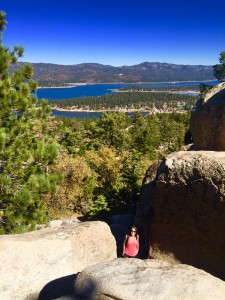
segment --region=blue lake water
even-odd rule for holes
[[[86,97],[89,96],[100,96],[108,94],[116,93],[116,90],[125,87],[133,86],[137,85],[146,88],[159,88],[163,87],[186,86],[190,86],[198,85],[201,83],[215,85],[219,83],[218,81],[214,80],[215,81],[199,82],[194,81],[172,82],[165,82],[138,84],[99,84],[83,85],[74,87],[66,88],[38,88],[37,95],[38,99],[50,99],[62,101],[65,99]],[[85,118],[100,117],[102,112],[73,112],[57,111],[53,110],[54,115],[70,117],[81,118]]]
[[[64,111],[52,110],[52,115],[53,115],[61,117],[77,118],[81,119],[88,118],[100,118],[102,114],[102,112],[82,112]],[[131,116],[135,114],[134,112],[127,112],[126,115],[130,115]],[[146,112],[142,112],[143,115],[149,114]]]
[[[123,87],[134,86],[140,86],[146,88],[159,88],[164,87],[185,86],[189,86],[198,85],[201,83],[214,85],[219,83],[216,81],[198,82],[194,81],[185,81],[181,82],[162,82],[156,83],[134,84],[97,84],[85,85],[67,88],[38,88],[37,95],[39,99],[45,98],[48,99],[60,100],[64,99],[84,97],[91,96],[103,96],[101,95],[116,93],[115,89],[119,89]]]
[[[107,94],[115,93],[114,89],[119,89],[126,85],[123,84],[94,84],[90,85],[85,85],[73,87],[65,88],[42,88],[38,89],[37,94],[38,98],[40,99],[44,98],[49,99],[59,100],[73,98],[77,98],[91,96],[101,96]]]
[[[56,116],[62,117],[75,118],[83,119],[86,118],[100,118],[102,114],[102,112],[78,112],[62,111],[52,110],[52,114]]]

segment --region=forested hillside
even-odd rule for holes
[[[122,92],[117,94],[110,94],[98,97],[90,97],[69,99],[57,100],[49,100],[49,104],[53,107],[68,109],[78,109],[99,111],[104,110],[112,110],[118,111],[124,109],[128,111],[139,110],[153,112],[190,112],[194,104],[198,98],[198,96],[187,95],[183,94],[178,94],[166,92]]]
[[[74,83],[116,83],[120,82],[127,83],[152,82],[162,81],[199,81],[212,80],[215,78],[213,74],[213,66],[195,65],[178,65],[165,63],[151,62],[145,62],[137,65],[116,67],[108,65],[104,65],[93,63],[86,63],[74,65],[61,65],[42,63],[34,63],[32,64],[34,72],[34,79],[38,81],[39,86],[61,86],[70,85]],[[11,66],[11,71],[21,67],[24,63],[19,63],[16,65]]]
[[[170,114],[157,114],[144,116],[138,113],[132,116],[128,116],[123,113],[103,113],[100,119],[73,119],[59,118],[51,116],[51,109],[48,103],[44,100],[39,101],[35,95],[37,84],[33,79],[33,70],[31,64],[23,64],[18,70],[18,59],[24,55],[22,46],[16,46],[11,50],[2,44],[2,39],[6,24],[5,13],[0,12],[0,102],[1,106],[0,119],[0,167],[0,233],[18,233],[35,229],[36,224],[43,223],[49,220],[75,213],[81,214],[87,218],[106,218],[108,213],[118,213],[132,211],[135,207],[139,196],[141,183],[147,168],[154,160],[162,157],[166,154],[176,150],[183,145],[185,133],[188,129],[189,119],[189,113],[176,114],[176,109]],[[150,106],[152,100],[155,104],[160,102],[157,95],[153,94],[150,102],[148,94],[140,96],[133,94],[122,93],[113,98],[103,97],[100,101],[104,100],[110,107],[110,102],[115,100],[118,106],[130,102],[134,106],[140,104]],[[173,98],[168,99],[168,95],[162,100],[173,103]],[[17,66],[12,73],[13,66]]]
[[[71,210],[81,213],[90,217],[96,215],[102,214],[106,217],[106,212],[110,211],[115,213],[131,211],[135,208],[139,196],[141,184],[147,167],[156,159],[161,158],[168,153],[179,149],[184,143],[184,137],[189,125],[189,114],[161,114],[144,116],[138,113],[133,116],[128,116],[124,113],[103,113],[100,119],[88,119],[52,118],[49,128],[49,133],[61,146],[61,153],[56,163],[51,169],[64,175],[63,179],[59,185],[55,193],[49,194],[45,200],[48,204],[48,211],[53,213]]]

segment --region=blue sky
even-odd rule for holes
[[[4,35],[3,43],[11,48],[15,45],[22,45],[25,49],[24,57],[20,61],[65,64],[75,64],[92,62],[117,66],[138,64],[145,61],[154,62],[164,62],[178,64],[195,64],[212,65],[218,63],[220,52],[225,51],[225,0],[188,0],[172,1],[119,0],[44,0],[33,1],[19,0],[1,0],[0,9],[7,13],[7,29]]]

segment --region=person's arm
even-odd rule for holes
[[[125,250],[127,239],[128,236],[126,235],[124,239],[123,248],[122,257],[124,255],[125,251]]]
[[[139,251],[139,235],[137,235],[137,242],[136,246],[138,251]]]

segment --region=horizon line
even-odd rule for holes
[[[114,65],[100,63],[94,62],[86,62],[71,64],[56,63],[48,62],[35,62],[23,61],[19,61],[19,63],[37,64],[47,64],[65,66],[71,66],[89,64],[100,65],[105,66],[109,66],[117,68],[124,67],[128,67],[135,66],[147,63],[154,64],[163,64],[185,66],[203,66],[212,67],[215,65],[201,64],[183,64],[173,63],[154,61],[144,61],[140,63],[128,65],[127,64],[118,66],[114,66]]]

